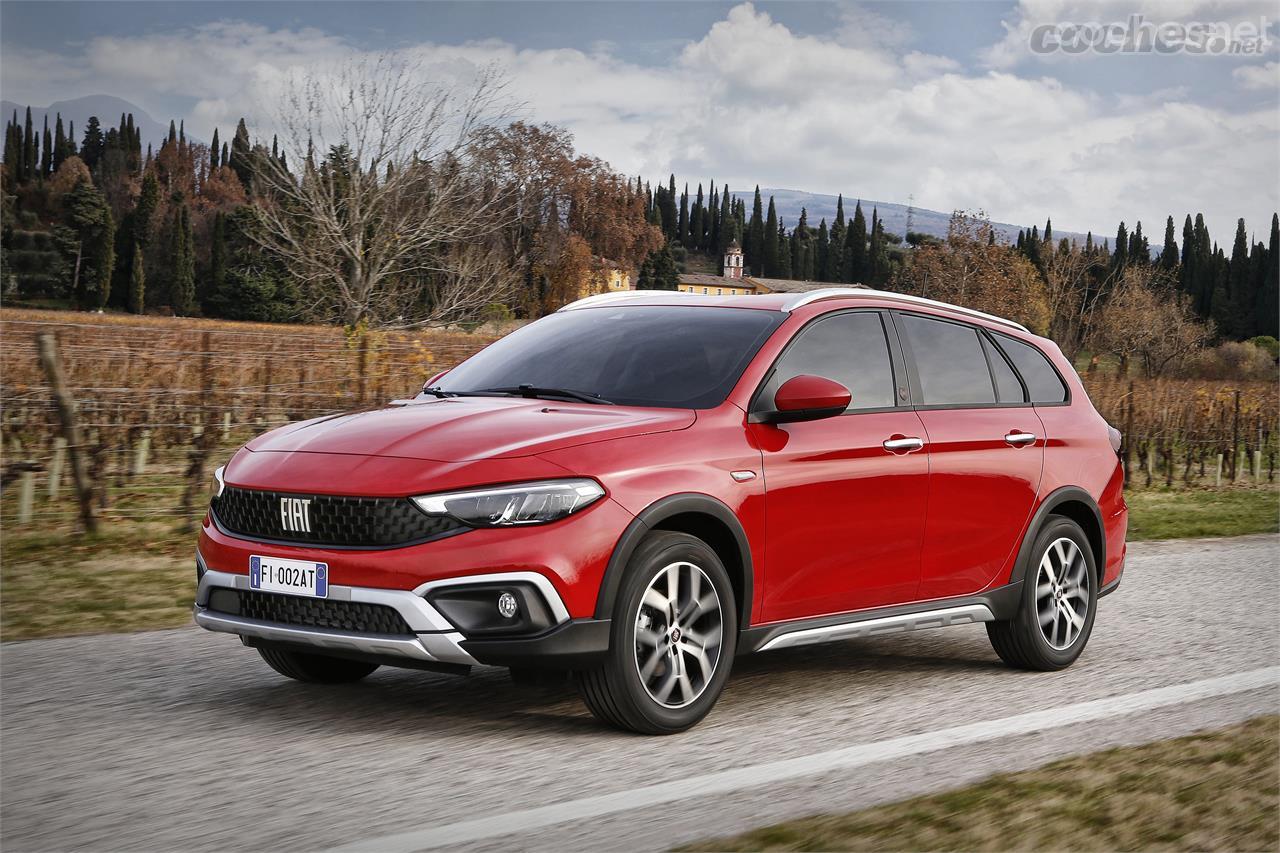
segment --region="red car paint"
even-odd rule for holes
[[[752,565],[751,601],[743,605],[751,626],[895,604],[980,593],[1008,582],[1035,511],[1057,488],[1081,488],[1096,504],[1105,543],[1104,585],[1116,581],[1123,566],[1127,517],[1120,466],[1105,423],[1092,406],[1074,370],[1052,342],[981,317],[867,294],[818,300],[793,310],[768,337],[720,406],[695,410],[594,405],[547,399],[420,396],[404,405],[288,425],[259,437],[237,453],[224,470],[228,486],[329,495],[404,497],[491,485],[577,476],[593,478],[607,494],[588,508],[549,525],[477,530],[422,544],[382,550],[349,550],[270,544],[231,536],[206,516],[198,544],[207,567],[224,573],[247,574],[250,554],[266,554],[328,563],[330,584],[408,590],[435,579],[510,571],[533,571],[549,579],[574,619],[595,615],[606,567],[627,526],[647,508],[670,495],[708,495],[731,510],[744,532]],[[761,423],[749,416],[756,391],[787,344],[814,318],[855,307],[946,318],[1031,343],[1050,358],[1070,390],[1067,404],[947,408],[913,406],[793,423]],[[667,304],[778,311],[785,297],[704,298],[672,295]],[[918,437],[924,445],[918,450],[888,450],[883,442]],[[1005,437],[1022,431],[1036,436],[1032,444],[1013,446]]]

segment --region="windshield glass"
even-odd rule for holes
[[[593,395],[620,405],[684,408],[709,408],[721,404],[758,348],[787,315],[780,312],[740,308],[634,306],[580,309],[552,314],[507,335],[453,369],[434,386],[443,392],[462,393],[530,385],[540,389],[560,389]]]

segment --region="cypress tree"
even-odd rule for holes
[[[37,153],[38,144],[33,126],[31,107],[26,108],[23,142],[22,177],[25,182],[34,178],[38,168]]]
[[[853,283],[863,283],[867,276],[866,262],[867,240],[867,231],[865,218],[859,200],[856,204],[853,218],[847,232],[844,253],[844,270],[843,281]]]
[[[1254,324],[1251,317],[1256,301],[1256,296],[1249,253],[1249,247],[1244,218],[1239,218],[1228,269],[1227,288],[1229,303],[1222,312],[1224,325],[1223,333],[1235,338],[1242,339],[1252,336]]]
[[[42,150],[40,168],[39,170],[41,177],[46,177],[52,174],[53,164],[53,141],[51,132],[48,125],[47,112],[43,120],[42,143]]]
[[[720,212],[718,218],[718,229],[717,252],[722,257],[730,243],[735,237],[734,217],[734,200],[727,185],[721,187],[720,206]]]
[[[692,248],[691,236],[689,226],[689,199],[688,186],[686,182],[685,188],[680,197],[680,203],[677,224],[677,234],[676,238],[685,248]]]
[[[815,262],[818,272],[816,277],[823,281],[832,281],[830,270],[830,239],[825,217],[820,222],[817,234],[816,245],[816,257]]]
[[[1113,271],[1119,273],[1123,271],[1128,262],[1128,257],[1129,241],[1127,229],[1123,220],[1118,227],[1114,252],[1111,265]]]
[[[210,148],[210,172],[216,172],[220,165],[220,152],[219,133],[217,128],[215,127]]]
[[[1256,288],[1255,327],[1255,334],[1280,338],[1280,215],[1273,214],[1269,243],[1266,253],[1260,266],[1262,271]]]
[[[245,121],[240,118],[230,148],[230,166],[236,173],[241,183],[248,192],[251,188],[252,168],[251,159],[251,145]],[[229,160],[225,155],[222,160],[225,166]]]
[[[693,247],[700,251],[706,249],[706,244],[704,216],[704,208],[705,204],[702,184],[698,183],[697,194],[690,213],[690,235]]]
[[[1167,216],[1164,241],[1159,260],[1160,269],[1171,271],[1179,264],[1178,253],[1178,248],[1175,238],[1174,222],[1172,216]]]
[[[1051,219],[1047,218],[1045,232],[1044,230],[1043,242],[1047,245],[1051,244],[1052,238],[1052,234]]]
[[[135,244],[131,266],[129,298],[129,310],[136,314],[145,314],[145,281],[144,260],[141,246]]]
[[[91,116],[88,120],[80,150],[80,157],[91,170],[95,169],[105,149],[105,139],[97,116]]]
[[[226,223],[224,214],[220,212],[215,215],[211,236],[210,257],[210,273],[204,301],[206,304],[213,300],[221,299],[225,295],[227,271]]]
[[[752,214],[748,226],[744,248],[744,260],[751,265],[752,272],[756,275],[765,275],[765,263],[764,258],[766,242],[765,237],[766,231],[760,189],[757,184],[755,190]]]
[[[56,172],[66,156],[66,137],[60,113],[56,116],[54,136],[53,167],[53,171]]]
[[[17,123],[16,110],[13,121],[6,123],[4,149],[4,162],[11,180],[16,183],[21,179],[19,172],[22,163],[21,138]]]
[[[1211,316],[1213,296],[1216,284],[1214,258],[1217,249],[1212,244],[1202,214],[1198,213],[1195,218],[1193,240],[1193,272],[1195,276],[1194,291],[1198,296],[1200,301],[1198,310],[1201,316],[1207,318]]]
[[[878,217],[877,209],[873,208],[872,227],[870,242],[870,251],[867,261],[868,269],[867,276],[869,285],[880,287],[887,283],[889,275],[889,263],[887,249],[887,242],[884,235],[883,222]]]
[[[773,197],[771,196],[766,220],[764,226],[764,236],[762,256],[763,272],[764,277],[776,278],[780,276],[780,248],[778,235],[779,225]]]
[[[175,314],[179,316],[189,316],[194,314],[196,293],[195,286],[193,241],[187,206],[184,202],[178,208],[173,226],[171,248],[173,271],[173,281],[171,289],[170,302]]]
[[[793,254],[790,240],[784,223],[779,216],[777,235],[777,276],[786,279],[793,278],[792,259]]]

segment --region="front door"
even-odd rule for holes
[[[922,422],[910,408],[897,406],[901,386],[904,404],[906,383],[900,360],[891,356],[885,317],[876,310],[828,314],[805,327],[780,357],[756,401],[756,410],[772,410],[774,392],[784,381],[801,374],[817,375],[842,383],[853,395],[846,414],[817,421],[776,425],[756,424],[749,426],[763,454],[766,494],[766,565],[764,574],[763,621],[770,622],[845,612],[912,600],[918,583],[930,467]]]

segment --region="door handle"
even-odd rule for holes
[[[888,439],[883,442],[883,447],[887,450],[894,453],[903,452],[908,452],[921,449],[924,445],[923,439],[916,437],[900,437]]]
[[[1005,442],[1011,446],[1018,447],[1025,446],[1036,442],[1037,436],[1033,434],[1019,431],[1015,431],[1005,435]]]

